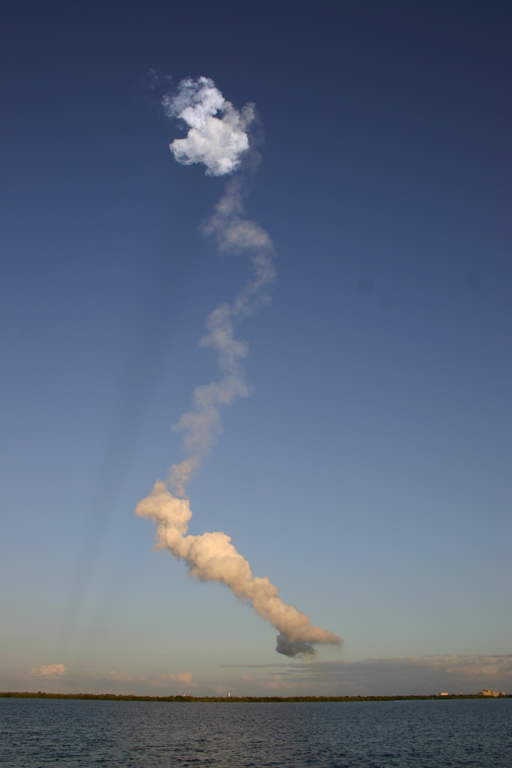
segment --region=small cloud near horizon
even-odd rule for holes
[[[161,674],[160,678],[165,681],[172,681],[181,682],[187,685],[197,685],[193,679],[193,674],[189,672],[183,672],[185,673],[171,674]]]
[[[295,663],[245,664],[222,665],[223,668],[262,670],[280,667],[278,674],[271,674],[266,678],[255,679],[245,674],[241,679],[243,685],[250,681],[260,687],[275,687],[278,680],[281,689],[294,685],[298,688],[308,688],[310,693],[337,695],[405,695],[416,693],[431,693],[448,688],[455,691],[476,692],[478,688],[493,687],[503,690],[512,686],[512,654],[496,655],[448,655],[373,659],[369,658],[356,661],[324,661]]]
[[[66,674],[66,667],[62,664],[51,664],[49,665],[42,665],[39,669],[35,668],[31,668],[30,674],[36,676],[43,676],[52,677],[64,675]]]
[[[157,675],[141,676],[130,674],[116,673],[113,669],[107,673],[102,673],[90,672],[89,676],[99,681],[104,680],[114,681],[120,683],[136,684],[147,683],[153,686],[160,686],[166,683],[173,682],[182,683],[191,686],[197,685],[194,676],[191,672],[172,673],[162,673]]]
[[[483,688],[510,692],[512,688],[512,654],[491,655],[459,655],[417,656],[346,661],[287,662],[263,664],[250,663],[246,664],[219,665],[227,674],[221,679],[208,679],[191,672],[156,673],[147,675],[123,674],[112,670],[101,673],[69,674],[63,664],[49,664],[31,670],[32,688],[47,680],[46,690],[54,692],[113,693],[127,695],[176,695],[185,691],[201,696],[225,696],[229,690],[233,696],[284,695],[323,695],[332,696],[355,695],[396,695],[433,694],[440,691],[474,693]],[[4,681],[13,690],[22,690],[23,683],[13,678],[10,682]]]

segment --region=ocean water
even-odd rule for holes
[[[2,767],[30,768],[43,766],[165,768],[173,766],[216,766],[224,768],[302,767],[347,768],[372,767],[447,768],[451,766],[474,766],[478,768],[512,768],[512,699],[476,700],[309,703],[189,703],[0,699],[0,763]]]

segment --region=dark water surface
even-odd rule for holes
[[[190,703],[126,702],[19,699],[0,699],[0,765],[4,767],[89,766],[152,768],[175,766],[210,766],[259,768],[266,766],[302,768],[308,766],[351,768],[367,767],[384,768],[390,766],[422,768],[464,766],[512,768],[512,699],[494,700],[477,700],[309,703]]]

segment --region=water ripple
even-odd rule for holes
[[[95,766],[134,768],[214,767],[219,768],[435,768],[509,768],[512,764],[512,700],[409,701],[346,703],[189,703],[14,699],[0,699],[0,764],[6,768],[43,768],[48,765],[69,768],[91,768]]]

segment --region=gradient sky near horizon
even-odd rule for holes
[[[1,32],[1,346],[0,689],[140,693],[320,694],[473,692],[483,687],[512,691],[511,502],[511,61],[512,8],[506,2],[259,2],[17,2],[4,11]],[[226,531],[258,576],[268,576],[286,601],[344,639],[343,648],[320,648],[316,662],[275,655],[275,631],[220,584],[199,584],[167,552],[153,552],[154,525],[135,516],[134,507],[180,457],[181,436],[170,428],[189,407],[193,388],[219,378],[213,354],[198,345],[208,313],[234,296],[247,280],[247,259],[221,256],[199,228],[223,192],[225,179],[205,177],[203,166],[181,167],[169,152],[169,143],[185,134],[162,110],[161,97],[186,77],[208,76],[237,108],[253,101],[260,117],[262,160],[246,203],[247,216],[268,231],[276,246],[278,279],[271,304],[239,326],[237,336],[251,345],[245,368],[254,393],[223,412],[224,432],[188,489],[194,515],[189,532]]]

